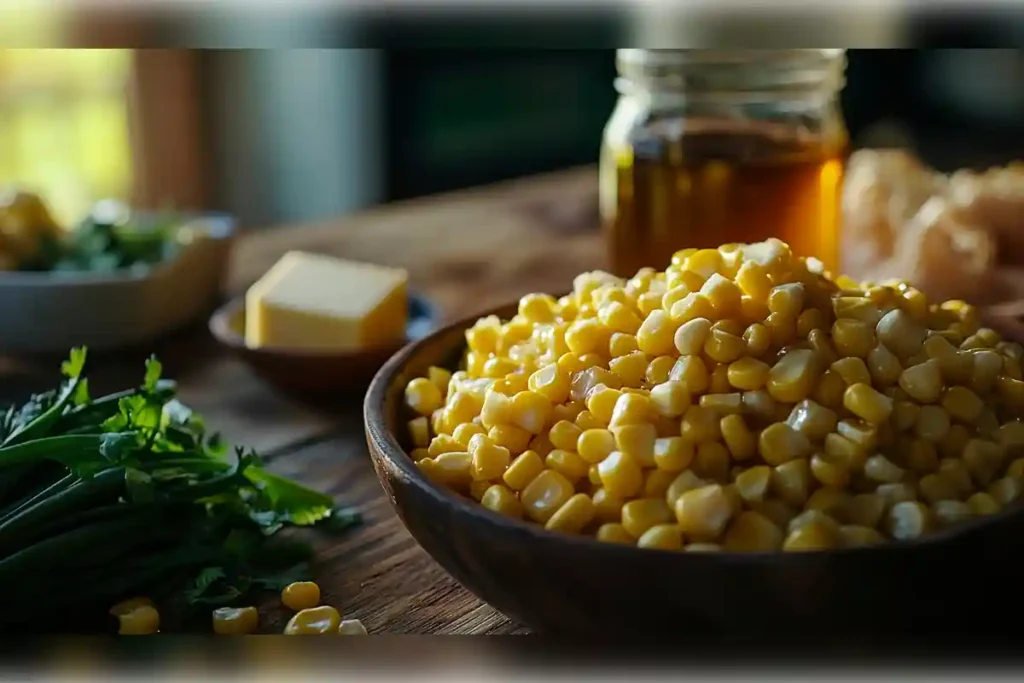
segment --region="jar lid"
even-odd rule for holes
[[[819,61],[823,66],[844,58],[846,50],[841,48],[827,49],[797,49],[763,50],[738,49],[734,50],[716,49],[649,49],[623,48],[617,50],[616,58],[619,66],[657,67],[681,67],[693,65],[741,65],[751,63],[771,63],[780,64],[786,62],[804,65],[809,65]]]
[[[842,88],[846,59],[844,49],[727,50],[723,49],[629,49],[617,49],[616,61],[619,73],[629,81],[657,83],[659,88],[683,90],[692,93],[761,93],[807,91],[835,92]]]

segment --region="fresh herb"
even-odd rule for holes
[[[55,231],[44,235],[36,252],[21,265],[22,269],[61,272],[111,272],[126,269],[146,269],[170,259],[178,252],[180,246],[176,236],[181,222],[180,216],[170,211],[161,212],[144,225],[122,204],[110,200],[98,203],[91,213],[68,234]]]
[[[69,609],[105,610],[116,600],[140,594],[206,607],[236,602],[254,590],[275,589],[306,574],[312,547],[294,539],[274,536],[281,528],[322,523],[337,532],[361,521],[355,511],[334,509],[332,498],[264,470],[256,453],[240,449],[231,452],[217,435],[208,433],[201,418],[175,398],[175,385],[161,377],[161,363],[151,357],[139,388],[91,399],[84,373],[86,352],[75,348],[62,367],[64,380],[58,389],[34,396],[24,405],[9,408],[0,419],[0,585],[9,586],[0,628],[26,623],[42,601]]]

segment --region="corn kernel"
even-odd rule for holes
[[[805,435],[784,423],[774,423],[762,431],[758,440],[758,451],[764,461],[770,465],[776,466],[796,458],[805,458],[810,455],[812,448],[811,444]]]
[[[866,358],[877,342],[874,329],[869,325],[859,320],[848,318],[840,318],[835,321],[831,330],[833,345],[840,356]]]
[[[853,496],[847,505],[845,511],[845,518],[852,524],[866,527],[875,528],[880,522],[887,508],[887,501],[882,497],[874,493],[861,493]]]
[[[966,502],[974,516],[985,516],[994,514],[1000,511],[1001,507],[999,503],[990,494],[983,492],[977,492],[969,497]]]
[[[729,469],[731,465],[729,452],[726,447],[716,441],[706,441],[698,444],[692,465],[692,470],[701,478],[712,481],[725,482],[728,478]]]
[[[746,350],[747,356],[756,357],[764,355],[770,347],[772,342],[772,336],[770,330],[764,325],[758,322],[756,322],[747,327],[742,336],[747,346]]]
[[[985,405],[980,398],[970,390],[960,386],[954,386],[947,389],[942,396],[942,405],[952,417],[967,423],[972,423],[979,417]]]
[[[623,387],[640,387],[644,381],[649,360],[647,354],[641,351],[637,351],[611,360],[608,364],[609,370],[619,378]]]
[[[671,380],[651,388],[650,401],[655,411],[663,417],[680,417],[691,404],[690,394],[684,382]]]
[[[657,435],[655,426],[649,422],[642,424],[629,424],[610,428],[615,437],[617,449],[638,463],[642,467],[655,467],[654,448]]]
[[[714,484],[690,490],[681,494],[675,502],[674,510],[679,527],[686,536],[707,539],[714,539],[720,536],[733,515],[734,510],[732,504],[721,485]]]
[[[642,321],[639,315],[626,304],[616,301],[612,301],[598,308],[598,318],[605,327],[613,332],[628,334],[635,334],[639,328]]]
[[[980,439],[971,439],[964,447],[962,461],[974,482],[980,487],[988,486],[994,478],[1003,460],[1003,452],[1001,447],[995,443]]]
[[[898,358],[883,345],[876,345],[867,355],[867,366],[872,379],[876,386],[883,387],[888,387],[898,382],[903,370]]]
[[[555,513],[574,493],[573,485],[565,476],[549,468],[533,479],[521,492],[520,499],[526,515],[535,522],[546,523]]]
[[[258,626],[258,613],[255,607],[240,607],[242,608],[224,607],[215,609],[212,613],[212,628],[214,633],[218,635],[246,635],[254,633]]]
[[[828,369],[823,375],[818,385],[812,393],[812,397],[817,403],[834,410],[838,410],[842,409],[843,395],[846,389],[846,385],[842,378],[836,373]]]
[[[728,365],[720,363],[712,363],[707,392],[714,394],[722,394],[729,393],[731,389],[728,380]]]
[[[576,449],[581,458],[592,464],[597,464],[601,462],[615,449],[616,441],[614,435],[606,429],[600,428],[598,429],[589,429],[581,433],[577,441]]]
[[[867,384],[854,384],[847,388],[843,396],[843,406],[852,413],[870,423],[877,424],[887,421],[892,412],[893,401]]]
[[[536,451],[526,451],[513,461],[505,471],[502,478],[509,487],[517,492],[525,488],[528,483],[536,478],[544,469],[544,462]]]
[[[914,439],[909,445],[905,452],[905,460],[908,468],[922,475],[936,471],[938,469],[939,461],[938,453],[933,443],[920,439]]]
[[[733,459],[740,461],[749,459],[756,453],[757,443],[752,433],[741,416],[737,415],[729,415],[721,419],[719,428],[723,439]]]
[[[759,263],[749,260],[742,263],[736,275],[736,281],[743,293],[756,299],[767,300],[772,290],[771,281],[767,269]]]
[[[408,427],[413,444],[416,448],[424,448],[428,446],[430,441],[428,418],[421,416],[408,422]]]
[[[669,472],[679,472],[690,466],[695,454],[695,448],[693,443],[681,437],[657,438],[654,443],[653,457],[656,468]]]
[[[463,450],[467,450],[470,441],[473,436],[477,434],[486,434],[485,430],[480,426],[471,422],[467,422],[459,425],[454,430],[451,436],[456,445],[451,449],[456,451]],[[431,454],[433,456],[440,452]]]
[[[281,592],[281,600],[284,605],[290,609],[295,611],[299,611],[318,606],[321,596],[319,587],[316,583],[308,581],[299,581],[288,584]]]
[[[763,323],[770,333],[772,345],[780,348],[788,345],[795,341],[797,336],[796,320],[783,314],[771,313],[764,321]]]
[[[742,410],[743,406],[741,393],[734,392],[732,393],[718,393],[706,394],[700,398],[699,406],[714,411],[720,415],[739,414]]]
[[[931,517],[939,527],[951,527],[966,521],[970,519],[973,515],[971,508],[967,503],[956,500],[941,500],[933,503],[931,507]]]
[[[797,336],[803,338],[807,338],[814,330],[826,331],[830,328],[829,321],[824,312],[816,308],[809,308],[800,313],[797,319]]]
[[[839,535],[838,528],[834,529],[818,522],[812,522],[801,526],[788,534],[783,542],[782,550],[790,552],[824,550],[836,547],[839,543]]]
[[[864,472],[867,477],[872,480],[881,483],[897,483],[903,479],[904,475],[904,470],[893,463],[883,455],[879,454],[868,458],[864,466]]]
[[[545,529],[552,531],[558,531],[571,534],[578,534],[595,518],[596,510],[591,498],[585,494],[581,493],[572,496],[551,516],[545,524]]]
[[[467,452],[445,452],[432,459],[425,459],[418,462],[423,463],[432,463],[427,470],[435,480],[440,483],[455,487],[468,486],[472,480],[473,457]]]
[[[837,416],[835,412],[811,400],[805,400],[795,405],[786,420],[786,424],[800,432],[809,439],[815,441],[822,440],[837,427]]]
[[[742,357],[746,351],[746,343],[741,337],[733,335],[721,330],[712,329],[705,342],[703,349],[705,355],[712,360],[719,363],[728,364]]]
[[[563,403],[569,399],[571,384],[570,375],[556,364],[549,364],[542,367],[529,376],[527,387],[530,391],[541,396],[551,403],[556,404]]]
[[[601,525],[598,530],[596,536],[597,540],[604,542],[633,545],[635,541],[621,525],[616,523],[606,523]]]
[[[920,537],[929,530],[933,523],[930,511],[924,504],[916,501],[903,501],[895,504],[888,513],[888,531],[893,538],[899,540],[907,540]]]
[[[661,469],[653,469],[645,472],[644,477],[644,483],[641,495],[645,498],[655,498],[664,499],[669,487],[678,473]]]
[[[300,610],[288,622],[284,630],[284,635],[321,635],[336,634],[341,622],[341,616],[336,608],[329,606],[321,606]]]
[[[813,492],[805,504],[805,510],[815,510],[823,513],[834,519],[844,519],[852,501],[852,496],[845,491],[838,489],[825,487]]]
[[[710,383],[710,374],[702,359],[697,356],[684,356],[677,361],[670,373],[670,381],[678,381],[682,383],[691,395],[703,393],[708,387]]]
[[[771,397],[777,401],[789,403],[796,403],[810,396],[816,381],[821,375],[821,369],[812,351],[805,349],[796,349],[786,354],[771,368],[766,388]]]
[[[743,511],[728,526],[723,541],[724,549],[731,551],[744,551],[760,552],[776,550],[781,547],[783,540],[783,531],[769,519],[762,514],[752,511]]]
[[[744,471],[736,477],[735,484],[737,489],[744,501],[750,502],[762,502],[767,495],[772,477],[772,469],[767,466],[755,466]]]
[[[511,455],[509,449],[495,444],[488,436],[480,435],[474,435],[470,440],[468,451],[472,458],[472,467],[471,471],[472,477],[475,481],[484,481],[500,478],[508,467],[511,461]]]
[[[680,427],[680,435],[692,443],[697,444],[718,439],[721,433],[718,414],[713,410],[700,406],[692,406],[684,413]]]
[[[488,432],[487,437],[496,445],[508,449],[511,455],[517,455],[525,451],[533,436],[525,430],[511,425],[495,425]]]
[[[664,355],[653,359],[648,365],[645,372],[645,378],[647,385],[659,385],[665,382],[669,381],[671,371],[675,364],[676,358],[672,356]]]
[[[734,282],[718,273],[712,273],[704,283],[700,290],[700,294],[704,296],[711,304],[716,316],[722,318],[738,315],[740,311],[741,299],[743,292]]]
[[[649,314],[636,333],[639,350],[654,356],[665,355],[674,350],[674,337],[676,330],[676,323],[663,311],[657,310]]]
[[[743,397],[744,414],[749,416],[753,419],[764,421],[769,421],[774,419],[779,407],[766,390],[757,390],[759,391],[744,392]]]
[[[609,341],[609,355],[613,358],[621,357],[638,350],[636,338],[634,334],[617,333],[612,334]]]
[[[839,526],[838,522],[826,513],[817,509],[808,509],[793,518],[787,526],[787,531],[791,533],[807,526],[814,525],[818,526],[825,530],[832,536],[837,536],[839,531]]]
[[[876,545],[885,541],[884,537],[876,529],[863,526],[855,525],[844,525],[839,528],[839,539],[841,547],[850,548],[863,547]]]
[[[682,531],[676,524],[658,524],[650,528],[641,535],[637,541],[637,547],[643,548],[663,550],[678,550],[682,549],[683,542]]]
[[[836,318],[848,318],[858,320],[874,328],[882,316],[876,303],[869,298],[859,297],[840,296],[833,300],[833,310]]]
[[[523,511],[523,507],[515,493],[508,488],[499,484],[488,486],[480,500],[483,507],[506,516],[517,519],[522,517]]]
[[[786,503],[799,507],[804,505],[810,494],[811,476],[807,459],[796,459],[784,463],[774,468],[770,486],[771,491]]]
[[[673,512],[662,498],[642,498],[626,502],[622,509],[621,524],[635,538],[640,538],[647,530],[656,525],[669,523],[673,518]]]
[[[638,424],[647,423],[653,412],[651,400],[645,396],[629,393],[623,393],[617,398],[609,424],[612,427],[630,424]]]
[[[421,415],[426,416],[443,406],[444,399],[438,386],[426,378],[415,378],[406,386],[405,393],[406,404],[413,410]]]
[[[575,482],[587,476],[590,465],[577,454],[575,452],[561,449],[556,449],[548,453],[544,460],[545,464],[550,468],[562,474],[571,482]]]
[[[831,364],[830,369],[838,374],[848,386],[849,385],[861,383],[870,385],[872,380],[871,375],[865,363],[861,358],[855,357],[848,357],[837,360]]]
[[[641,467],[633,458],[619,451],[614,451],[598,464],[598,471],[604,488],[610,492],[626,499],[633,497],[643,488],[643,475]]]
[[[731,386],[744,391],[754,391],[765,387],[768,380],[771,367],[756,358],[746,357],[737,360],[729,364],[727,372],[728,381]]]

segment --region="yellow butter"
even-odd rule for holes
[[[405,338],[407,322],[407,273],[403,270],[345,260],[323,255],[294,251],[286,254],[258,281],[246,292],[246,345],[253,348],[269,347],[319,351],[346,351],[400,342]]]

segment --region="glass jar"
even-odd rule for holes
[[[786,242],[800,255],[817,257],[832,271],[838,262],[841,178],[849,141],[837,98],[844,84],[845,52],[839,49],[738,51],[620,49],[617,54],[619,100],[605,130],[600,165],[601,214],[607,242],[610,271],[627,278],[643,267],[666,268],[674,251],[688,247],[712,248],[729,243],[755,242],[774,236]]]

